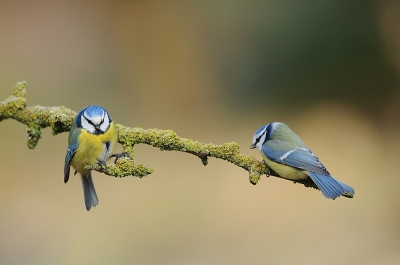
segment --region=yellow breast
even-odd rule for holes
[[[308,178],[308,175],[306,171],[289,166],[277,163],[273,161],[268,158],[263,154],[262,155],[264,160],[268,166],[280,176],[283,178],[291,180],[295,180],[304,179]]]
[[[106,161],[112,154],[114,150],[117,139],[117,132],[115,128],[113,121],[109,128],[105,133],[97,135],[92,134],[81,128],[81,132],[78,138],[78,148],[71,162],[71,164],[77,172],[83,175],[87,173],[87,171],[84,167],[87,165],[93,165],[97,164],[99,160],[102,161]]]

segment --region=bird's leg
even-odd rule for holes
[[[98,161],[98,165],[102,168],[107,168],[107,165],[105,161],[99,160]]]
[[[270,169],[264,160],[263,161],[263,162],[266,166],[268,168],[268,172],[266,176],[266,177],[270,177],[271,173],[271,170]]]
[[[116,162],[119,158],[124,157],[130,157],[129,153],[127,152],[122,152],[124,153],[115,154],[111,155],[110,158],[113,157],[115,157],[114,164],[116,164]]]

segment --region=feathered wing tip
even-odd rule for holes
[[[334,199],[340,196],[343,196],[349,198],[353,198],[354,194],[355,194],[354,189],[347,185],[337,180],[336,179],[329,175],[324,175],[313,172],[308,171],[309,175],[318,188],[319,188],[325,197],[330,199]]]
[[[88,176],[81,176],[82,184],[84,195],[85,206],[88,212],[90,210],[92,206],[94,207],[98,204],[98,200],[97,196],[92,179],[91,175],[90,171]]]

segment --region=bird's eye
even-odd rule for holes
[[[89,119],[85,119],[89,122],[88,123],[94,126],[93,122]]]

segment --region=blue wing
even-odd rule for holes
[[[297,148],[292,150],[286,151],[277,151],[271,148],[268,144],[264,144],[262,150],[262,151],[268,158],[277,163],[286,165],[308,171],[308,174],[310,177],[326,198],[334,199],[340,196],[353,197],[354,193],[354,189],[343,183],[333,178],[327,170],[309,148]]]
[[[312,152],[309,148],[297,148],[289,151],[285,150],[281,151],[277,151],[271,148],[268,143],[263,145],[262,151],[268,158],[277,163],[282,164],[312,172],[319,173],[325,175],[330,175],[330,174],[318,159]]]
[[[72,158],[73,158],[76,151],[78,147],[78,142],[76,142],[69,146],[66,153],[64,169],[64,183],[67,183],[69,179],[70,171],[70,166]]]

